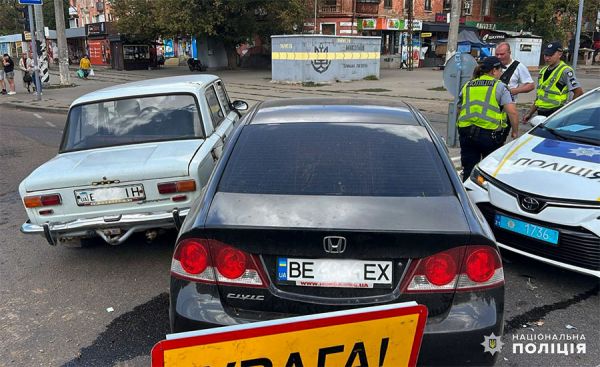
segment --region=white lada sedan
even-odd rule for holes
[[[594,276],[600,277],[600,88],[596,88],[571,103],[548,118],[536,117],[532,123],[537,126],[517,140],[500,148],[482,161],[465,183],[468,192],[490,224],[500,247],[553,265]]]
[[[218,77],[211,75],[187,75],[136,82],[103,89],[80,97],[71,104],[58,155],[42,165],[21,182],[19,189],[28,217],[21,229],[22,233],[43,235],[51,245],[80,246],[82,239],[98,236],[110,244],[120,244],[135,232],[146,231],[149,238],[155,237],[159,229],[177,227],[188,212],[192,201],[199,196],[221,154],[228,137],[240,118],[240,111],[249,108],[243,101],[230,102],[223,83]]]

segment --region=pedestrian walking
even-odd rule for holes
[[[59,50],[56,43],[54,43],[52,47],[52,55],[54,64],[58,65],[59,63]]]
[[[536,100],[529,110],[523,117],[523,123],[526,123],[533,115],[537,110],[537,114],[543,116],[549,116],[569,102],[570,93],[572,93],[572,100],[577,98],[583,94],[583,90],[576,78],[574,71],[571,67],[561,60],[563,53],[563,49],[560,42],[550,42],[543,49],[546,66],[541,69],[539,74]]]
[[[27,53],[22,53],[22,57],[19,60],[19,68],[22,72],[22,78],[24,87],[27,89],[28,93],[31,93],[32,82],[33,82],[34,63],[32,59],[28,57]],[[35,92],[35,85],[33,85],[33,89]]]
[[[517,102],[518,94],[527,93],[535,89],[535,84],[526,66],[518,61],[512,58],[511,48],[508,42],[501,42],[496,46],[495,53],[496,57],[501,61],[503,70],[500,80],[507,86],[515,103]],[[503,141],[505,141],[510,133],[511,127],[510,125],[505,129],[504,134]]]
[[[502,63],[497,57],[491,56],[484,59],[481,64],[477,66],[474,72],[473,79],[464,85],[461,92],[460,112],[458,118],[458,128],[461,151],[461,161],[463,169],[463,180],[468,179],[475,165],[485,157],[503,145],[503,129],[507,127],[507,116],[512,127],[511,136],[515,139],[518,135],[518,114],[515,103],[506,85],[498,80],[502,73]]]
[[[78,76],[81,78],[87,79],[87,78],[90,73],[91,67],[91,63],[87,55],[87,54],[81,58],[80,63],[80,68],[78,71]]]
[[[3,67],[0,64],[0,84],[1,90],[0,94],[2,95],[6,95],[7,94],[5,80],[5,75]]]
[[[8,92],[5,94],[12,95],[16,94],[15,88],[14,77],[14,62],[8,54],[4,54],[2,58],[3,69],[4,73],[4,78],[8,84]],[[3,86],[3,95],[6,91],[5,86]]]

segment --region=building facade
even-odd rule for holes
[[[415,66],[432,66],[443,62],[441,55],[445,54],[445,46],[439,47],[438,41],[447,39],[451,0],[313,0],[307,3],[313,16],[305,21],[304,32],[309,33],[344,36],[348,35],[381,36],[381,43],[382,62],[390,60],[395,68],[397,63],[412,59]],[[493,0],[461,0],[461,8],[460,29],[476,32],[495,29],[495,20],[493,12]],[[409,12],[412,4],[412,32],[409,37]],[[408,47],[411,42],[413,47]]]
[[[110,1],[106,0],[71,0],[69,10],[69,22],[70,28],[83,27],[89,24],[105,22],[113,22],[113,16]]]

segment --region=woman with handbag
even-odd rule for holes
[[[27,89],[28,93],[31,93],[31,90],[33,79],[34,61],[25,53],[24,52],[19,60],[19,68],[23,74],[23,86]],[[35,92],[35,84],[33,84],[33,89]]]

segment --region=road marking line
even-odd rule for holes
[[[51,127],[55,128],[57,126],[52,123],[53,122],[48,121],[45,121],[46,124]]]
[[[43,117],[39,114],[37,113],[33,113],[33,115],[39,119],[43,119]]]

